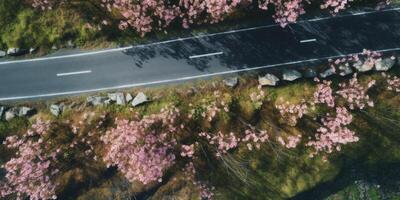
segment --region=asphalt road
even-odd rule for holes
[[[0,62],[0,101],[49,97],[54,96],[75,94],[89,92],[172,82],[257,69],[284,66],[290,64],[299,63],[360,52],[364,49],[391,51],[400,49],[400,11],[397,7],[384,11],[356,13],[340,17],[318,18],[301,21],[284,29],[276,25],[269,25],[220,33],[160,42],[130,47],[78,54],[29,60]]]

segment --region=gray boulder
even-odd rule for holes
[[[73,40],[69,40],[66,44],[66,47],[69,48],[74,48],[75,46],[75,44],[71,41]]]
[[[6,56],[6,52],[5,51],[1,51],[0,49],[0,58]]]
[[[52,104],[50,107],[50,111],[53,115],[57,117],[62,113],[63,109],[64,106],[62,105]]]
[[[0,107],[0,121],[2,119],[5,109],[5,107],[1,106]]]
[[[101,103],[105,105],[110,105],[116,101],[113,101],[109,98],[106,99]]]
[[[320,72],[320,77],[323,78],[325,78],[333,75],[337,73],[336,72],[334,68],[330,67],[324,71],[321,73]]]
[[[30,55],[31,54],[35,52],[36,50],[36,48],[31,47],[29,50]]]
[[[99,96],[91,96],[87,97],[87,103],[94,106],[101,105],[105,104],[105,101],[109,99],[110,98]]]
[[[278,81],[279,81],[279,78],[272,74],[266,74],[265,76],[261,77],[258,78],[259,84],[263,86],[276,86]]]
[[[127,93],[125,97],[126,102],[129,103],[132,99],[133,101],[133,96],[129,93]]]
[[[18,116],[19,113],[17,108],[12,108],[8,110],[5,112],[5,120],[9,121]]]
[[[58,50],[58,49],[57,45],[54,45],[50,48],[53,50]]]
[[[366,72],[372,70],[374,67],[374,63],[372,62],[368,62],[362,61],[360,60],[353,64],[353,67],[357,69],[360,72]]]
[[[304,73],[304,77],[307,78],[312,78],[317,77],[318,74],[317,73],[314,69],[310,68],[306,68],[308,69],[305,69]]]
[[[117,105],[125,105],[126,104],[125,97],[123,93],[117,93],[116,97],[116,101]]]
[[[35,109],[27,107],[23,106],[25,107],[21,107],[17,110],[19,111],[18,114],[19,117],[28,117],[34,115],[35,111]]]
[[[380,60],[378,60],[375,64],[375,70],[378,71],[387,71],[392,68],[395,64],[395,58],[391,59],[393,58],[384,58]]]
[[[10,48],[7,50],[7,54],[12,56],[21,54],[21,49],[13,47],[14,48]]]
[[[237,86],[238,84],[238,77],[231,77],[229,78],[228,78],[224,80],[223,81],[226,86],[233,88]]]
[[[342,76],[346,76],[353,73],[353,69],[348,65],[340,65],[339,68],[340,73],[338,73]]]
[[[119,105],[125,105],[126,103],[124,94],[121,92],[117,92],[119,93],[109,93],[108,95],[109,99],[113,101],[114,102],[115,102]]]
[[[139,92],[135,98],[133,100],[131,104],[135,107],[148,101],[148,99],[146,95],[142,92]]]
[[[299,71],[295,70],[285,70],[283,73],[283,80],[289,81],[293,81],[298,79],[302,77],[302,75]]]

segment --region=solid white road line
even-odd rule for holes
[[[90,70],[86,70],[84,71],[69,72],[67,73],[59,73],[55,75],[59,77],[64,76],[69,76],[74,75],[85,74],[93,72]]]
[[[21,60],[8,61],[0,62],[0,65],[12,64],[17,63],[33,62],[38,61],[52,60],[66,58],[79,57],[98,54],[123,51],[134,48],[141,48],[154,45],[165,44],[181,41],[193,39],[197,39],[205,37],[209,37],[219,35],[229,34],[237,32],[242,32],[261,29],[280,26],[277,24],[272,24],[270,25],[266,25],[248,28],[239,29],[216,33],[197,35],[189,37],[162,41],[158,42],[133,46],[129,46],[120,48],[108,49],[90,52],[75,54],[60,56],[56,56],[40,58]],[[400,7],[391,8],[382,10],[378,10],[363,12],[333,16],[329,17],[316,18],[310,19],[300,20],[296,23],[312,22],[331,19],[334,18],[338,18],[351,16],[358,15],[364,15],[382,12],[396,11],[400,10]]]
[[[275,67],[312,62],[323,60],[339,58],[347,56],[347,55],[341,55],[325,57],[304,60],[294,61],[284,63],[274,64],[249,68],[248,68],[212,73],[200,75],[183,77],[179,78],[156,81],[153,81],[141,83],[128,84],[124,85],[108,87],[93,89],[73,91],[53,93],[34,95],[24,96],[8,97],[0,98],[0,101],[20,100],[25,99],[39,98],[59,96],[66,95],[71,95],[85,93],[96,92],[108,90],[112,90],[128,88],[144,86],[152,85],[157,84],[170,83],[180,81],[184,81],[221,75],[250,71],[270,68]],[[377,52],[381,52],[400,51],[400,47],[398,48],[387,49],[379,50],[374,50]],[[363,52],[357,52],[355,53],[347,54],[349,55],[358,54]]]
[[[351,14],[354,16],[363,15],[367,14],[367,12],[359,12]]]
[[[189,59],[193,59],[198,58],[211,56],[220,55],[224,53],[222,52],[214,52],[216,53],[212,53],[197,55],[189,56]]]
[[[317,41],[317,39],[313,38],[314,39],[301,40],[300,43],[304,43],[313,42]]]

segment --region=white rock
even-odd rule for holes
[[[121,92],[117,92],[119,93],[110,93],[108,94],[108,98],[112,101],[117,103],[119,105],[125,105],[126,103],[124,94]]]
[[[226,86],[233,88],[237,86],[238,82],[238,77],[231,77],[229,78],[228,78],[224,80],[223,81]]]
[[[117,93],[110,93],[107,95],[110,100],[115,101],[117,100]]]
[[[110,98],[98,96],[90,96],[88,97],[87,98],[87,102],[92,105],[95,106],[105,104],[105,101],[109,99]]]
[[[142,92],[140,92],[133,100],[131,104],[135,107],[148,101],[148,99],[146,95]]]
[[[12,47],[14,48],[10,48],[7,50],[7,54],[10,55],[15,55],[20,53],[22,51],[18,48],[16,48]]]
[[[133,101],[133,96],[129,93],[127,93],[125,99],[126,97],[126,102],[129,103],[132,99]]]
[[[63,107],[62,105],[58,105],[54,104],[50,106],[50,111],[53,115],[57,117],[62,113]]]
[[[299,71],[295,70],[285,70],[283,73],[283,80],[289,81],[293,81],[298,79],[302,77],[302,75]]]
[[[0,49],[0,58],[6,56],[6,52],[5,51],[1,51]]]
[[[29,51],[30,54],[34,53],[36,50],[36,48],[30,48]]]
[[[124,105],[126,104],[125,97],[123,93],[116,93],[116,104],[119,105]]]
[[[18,116],[18,109],[14,108],[12,108],[8,110],[5,112],[5,118],[8,122],[9,121],[17,116]]]
[[[1,106],[0,107],[0,120],[1,120],[5,110],[5,107]]]
[[[274,75],[270,74],[266,74],[265,76],[261,77],[258,78],[259,84],[263,86],[276,86],[278,81],[279,81],[279,78]]]
[[[66,45],[67,48],[74,48],[75,46],[75,44],[71,41],[73,40],[69,40]]]
[[[384,58],[380,60],[378,60],[375,64],[375,70],[378,71],[387,71],[392,68],[395,64],[395,57],[394,59],[390,58]]]
[[[342,76],[346,76],[353,73],[353,70],[350,66],[346,65],[340,65],[339,67],[340,73],[338,73]]]
[[[328,69],[321,73],[320,72],[320,77],[323,78],[324,78],[334,75],[336,73],[334,68],[330,67]]]
[[[366,72],[372,70],[374,67],[374,63],[372,62],[359,61],[353,64],[354,69],[355,68],[360,72]]]
[[[19,108],[18,116],[20,117],[24,117],[33,115],[34,113],[34,109],[32,108],[26,107],[23,107]]]

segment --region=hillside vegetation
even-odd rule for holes
[[[21,118],[0,122],[0,141],[10,136],[20,136],[9,138],[5,143],[15,148],[1,147],[1,163],[5,164],[13,156],[16,160],[7,167],[27,167],[39,170],[45,179],[8,171],[8,181],[3,177],[2,192],[11,192],[6,199],[14,199],[16,194],[41,198],[76,199],[127,199],[134,196],[138,199],[257,199],[286,199],[290,198],[307,199],[314,197],[333,199],[347,199],[351,194],[353,199],[366,195],[371,199],[399,199],[398,175],[390,176],[384,173],[378,173],[380,168],[388,168],[387,173],[397,174],[392,169],[400,164],[399,126],[400,110],[399,80],[393,77],[399,74],[399,67],[384,75],[377,73],[365,74],[355,78],[332,78],[330,85],[333,92],[335,107],[329,105],[329,95],[322,98],[321,94],[326,94],[323,88],[328,82],[304,80],[274,88],[258,86],[253,75],[242,75],[236,88],[228,88],[218,79],[177,86],[167,86],[160,88],[141,89],[153,100],[138,107],[116,105],[88,106],[83,98],[62,99],[58,100],[70,106],[58,117],[54,117],[47,108],[48,102],[37,102],[32,105],[38,109],[38,114],[29,120]],[[352,102],[335,91],[348,91],[350,85],[339,87],[338,83],[349,83],[350,79],[360,85],[350,91],[367,91],[364,96]],[[23,152],[25,157],[14,156],[15,151]],[[41,184],[41,189],[28,185],[31,183]],[[334,119],[336,124],[323,123]],[[15,186],[14,174],[19,181]],[[37,149],[32,153],[25,149]],[[43,162],[50,164],[43,168]],[[321,127],[328,128],[327,133]]]

